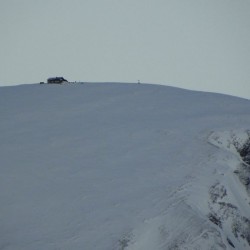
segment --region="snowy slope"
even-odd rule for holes
[[[0,250],[41,250],[70,249],[103,250],[218,249],[250,249],[250,222],[249,167],[242,159],[238,151],[248,142],[250,135],[250,101],[234,97],[210,93],[196,92],[163,86],[135,84],[109,83],[87,83],[83,84],[49,85],[26,85],[0,88]]]

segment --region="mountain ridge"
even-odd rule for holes
[[[248,167],[243,167],[239,149],[235,145],[245,145],[249,138],[249,114],[250,100],[218,94],[186,90],[165,86],[142,84],[108,83],[84,83],[82,84],[50,85],[31,85],[0,88],[0,112],[1,118],[0,133],[1,209],[0,218],[2,222],[0,244],[1,249],[117,249],[131,250],[150,249],[249,249],[249,241],[250,198],[245,180],[249,177]]]

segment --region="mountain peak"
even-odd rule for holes
[[[0,163],[1,211],[0,216],[2,233],[0,243],[3,249],[87,249],[99,250],[122,249],[126,250],[169,249],[250,249],[250,228],[249,161],[249,147],[250,101],[230,96],[211,93],[191,91],[171,87],[145,84],[105,83],[92,83],[70,84],[61,85],[39,84],[0,88]]]

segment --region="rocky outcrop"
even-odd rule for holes
[[[250,165],[250,138],[243,146],[243,147],[239,149],[239,152],[243,160],[246,164]]]
[[[231,152],[233,154],[224,154],[226,155],[223,159],[219,159],[226,165],[234,170],[227,175],[227,180],[222,179],[210,187],[209,192],[210,199],[209,200],[209,207],[210,213],[207,215],[209,220],[218,228],[223,231],[229,245],[233,248],[237,248],[235,245],[242,241],[241,248],[238,244],[239,249],[248,249],[250,245],[250,218],[249,214],[250,208],[250,137],[250,130],[245,131],[235,131],[213,132],[210,136],[208,140],[210,143],[224,150]],[[232,174],[236,174],[243,186],[240,187],[237,183],[233,181],[234,179]],[[227,181],[230,177],[231,181]]]
[[[237,174],[241,182],[245,187],[246,188],[249,195],[250,195],[250,136],[249,134],[249,138],[241,147],[237,148],[237,150],[240,155],[243,162],[243,163],[238,166],[238,168],[233,172],[236,174]]]

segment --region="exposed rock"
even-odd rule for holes
[[[239,236],[247,241],[250,247],[250,221],[249,219],[245,217],[240,217],[242,218],[236,218],[233,222],[232,227],[232,231],[235,237],[238,238]]]
[[[230,245],[234,248],[235,248],[234,244],[232,242],[228,237],[227,240],[229,244]]]
[[[243,185],[245,185],[246,188],[249,193],[250,191],[250,137],[245,144],[242,147],[238,148],[238,151],[241,157],[245,164],[241,164],[235,172],[238,176]]]
[[[244,145],[240,150],[239,148],[239,152],[244,162],[248,164],[249,166],[250,164],[250,138]]]
[[[217,215],[213,213],[209,213],[208,216],[209,220],[213,223],[221,228],[222,228],[222,224],[220,219]]]
[[[245,217],[242,213],[242,209],[239,207],[239,204],[235,203],[235,200],[231,199],[230,192],[230,188],[223,183],[224,185],[218,181],[210,187],[209,192],[210,199],[209,206],[210,212],[208,215],[209,220],[214,224],[220,228],[225,228],[230,224],[231,230],[235,238],[227,237],[227,243],[233,248],[237,248],[237,242],[243,241],[245,246],[247,245],[250,246],[250,218]],[[225,149],[238,157],[240,156],[242,160],[235,164],[236,169],[232,172],[237,175],[240,181],[246,189],[248,196],[250,196],[250,130],[248,130],[238,135],[235,131],[219,133],[214,133],[209,137],[209,142],[218,147]],[[247,199],[245,199],[246,203],[247,205]],[[234,242],[232,241],[238,239]]]
[[[218,183],[214,184],[214,185],[210,187],[209,192],[210,197],[213,203],[217,202],[218,199],[221,199],[227,195],[226,189],[223,185],[219,185],[219,183]]]

